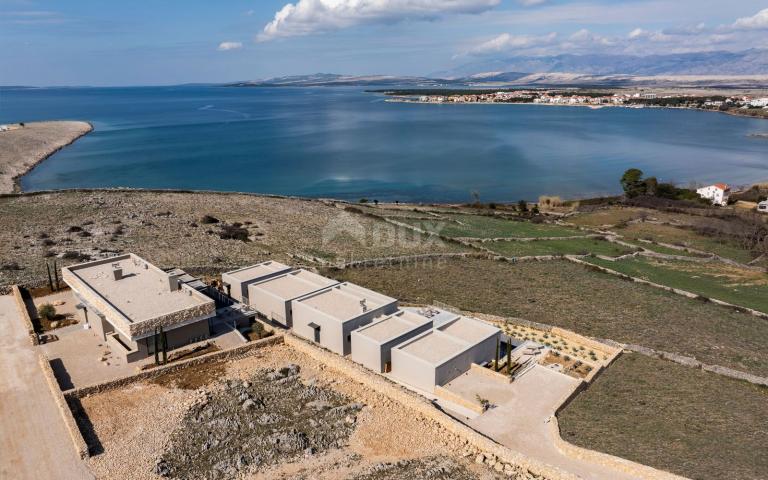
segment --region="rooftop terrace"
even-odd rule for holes
[[[286,300],[294,299],[318,290],[319,289],[337,284],[338,282],[314,273],[301,269],[266,280],[252,286],[266,291]]]
[[[95,294],[105,300],[131,323],[137,323],[208,303],[213,301],[190,287],[172,290],[168,274],[135,255],[125,255],[119,257],[67,267],[68,271]],[[116,277],[115,269],[122,269],[121,274]]]
[[[327,315],[340,321],[345,321],[385,305],[395,302],[397,300],[350,283],[343,283],[300,300],[299,301]]]
[[[357,330],[358,333],[374,340],[379,343],[384,343],[400,336],[422,325],[429,323],[431,320],[415,313],[407,311],[400,311],[381,320]]]
[[[287,271],[292,268],[276,261],[268,261],[262,263],[228,272],[224,273],[239,281],[243,282],[262,277],[268,275],[283,271]]]

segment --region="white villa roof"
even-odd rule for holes
[[[222,275],[227,275],[240,282],[245,282],[263,277],[269,275],[284,271],[290,271],[291,267],[275,261],[267,261],[262,263],[228,272]]]
[[[342,283],[332,287],[296,300],[342,322],[355,318],[366,312],[397,301],[398,300],[350,283]],[[363,309],[363,301],[365,305]]]
[[[386,317],[374,323],[359,328],[356,333],[367,337],[381,344],[385,343],[419,327],[431,323],[430,319],[409,311],[401,310],[396,313]]]
[[[286,300],[294,299],[311,293],[320,289],[338,284],[339,282],[303,269],[300,269],[277,276],[251,285],[250,288],[257,288],[266,291]]]

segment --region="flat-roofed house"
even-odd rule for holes
[[[395,313],[398,303],[395,299],[350,283],[343,283],[321,290],[292,301],[292,310],[293,332],[302,337],[317,343],[340,355],[348,355],[351,351],[351,332],[360,327],[366,325],[383,316]]]
[[[154,354],[154,340],[155,328],[162,326],[165,333],[169,350],[208,338],[210,334],[209,322],[216,314],[214,301],[185,282],[181,271],[165,272],[132,253],[121,256],[69,266],[62,269],[62,277],[83,307],[81,311],[94,333],[107,342],[114,354],[124,357],[128,363]]]
[[[222,280],[228,295],[240,303],[249,304],[248,293],[248,285],[291,271],[293,268],[275,261],[267,261],[258,264],[242,268],[222,274]]]
[[[697,189],[697,194],[701,197],[710,200],[713,205],[727,206],[728,204],[731,191],[729,186],[726,184],[719,183]]]
[[[397,380],[427,392],[433,392],[435,386],[442,386],[470,369],[472,363],[482,364],[495,358],[496,343],[500,338],[501,333],[499,329],[489,324],[476,319],[462,316],[418,335],[392,348],[391,353],[392,370],[390,375]]]
[[[325,288],[338,284],[339,282],[303,269],[299,269],[285,273],[248,285],[248,293],[249,305],[265,317],[279,323],[288,328],[292,328],[292,311],[291,307],[292,301]]]
[[[431,319],[410,310],[400,310],[394,314],[353,331],[351,335],[351,359],[371,369],[381,373],[391,371],[391,349],[404,341],[432,328],[433,323]]]

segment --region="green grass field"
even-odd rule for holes
[[[744,263],[752,259],[751,253],[730,242],[722,241],[701,235],[687,229],[666,225],[648,223],[631,224],[625,228],[615,231],[628,239],[641,238],[663,243],[685,246],[712,253]]]
[[[655,349],[693,356],[706,363],[721,365],[759,375],[768,375],[768,322],[750,315],[696,300],[689,299],[645,285],[630,282],[565,261],[507,263],[483,259],[455,259],[423,262],[405,266],[325,271],[339,280],[350,281],[395,297],[406,303],[425,304],[438,300],[465,310],[520,318],[563,327],[585,335],[647,346]]]
[[[503,241],[487,242],[478,244],[501,255],[512,257],[554,255],[577,255],[594,254],[614,257],[633,252],[630,248],[604,240],[592,238],[579,238],[581,239],[524,241]]]
[[[684,261],[673,261],[645,258],[625,259],[613,262],[596,258],[588,258],[587,261],[631,276],[727,302],[761,311],[768,312],[768,274],[734,267],[717,262],[703,263]]]
[[[662,254],[680,256],[684,257],[688,257],[701,258],[706,257],[709,255],[685,251],[654,244],[643,242],[635,241],[634,244],[651,251]]]
[[[487,216],[473,215],[452,214],[443,216],[446,220],[437,219],[433,220],[397,219],[403,222],[430,232],[450,237],[497,238],[516,238],[566,237],[584,235],[586,234],[578,230],[551,224],[537,224],[527,221],[517,221]]]
[[[731,479],[750,480],[765,479],[768,471],[768,430],[765,426],[768,415],[768,389],[706,372],[634,354],[625,354],[604,372],[559,415],[562,438],[574,444],[632,460],[694,479],[709,480]]]

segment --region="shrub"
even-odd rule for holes
[[[63,259],[72,260],[83,262],[87,261],[91,259],[90,255],[79,252],[73,251],[66,251],[62,256]]]
[[[241,227],[237,227],[233,225],[228,225],[224,224],[226,225],[222,225],[219,235],[220,239],[231,240],[239,240],[245,242],[249,242],[249,233],[247,229]]]
[[[0,268],[0,270],[11,271],[15,271],[22,270],[22,268],[19,264],[15,262],[10,262],[12,263],[3,264]]]
[[[42,242],[43,245],[46,246],[51,246],[56,244],[56,242],[55,241],[48,238],[45,238]]]
[[[93,235],[87,231],[84,230],[80,232],[79,231],[78,236],[85,238],[90,237]]]
[[[209,215],[205,215],[201,218],[200,223],[205,224],[211,224],[220,223],[219,219]]]
[[[70,226],[67,231],[69,233],[74,233],[83,231],[83,229],[81,227],[77,226]]]
[[[53,305],[49,303],[45,303],[38,308],[38,313],[39,317],[45,320],[50,321],[54,320],[57,314],[56,309]]]

